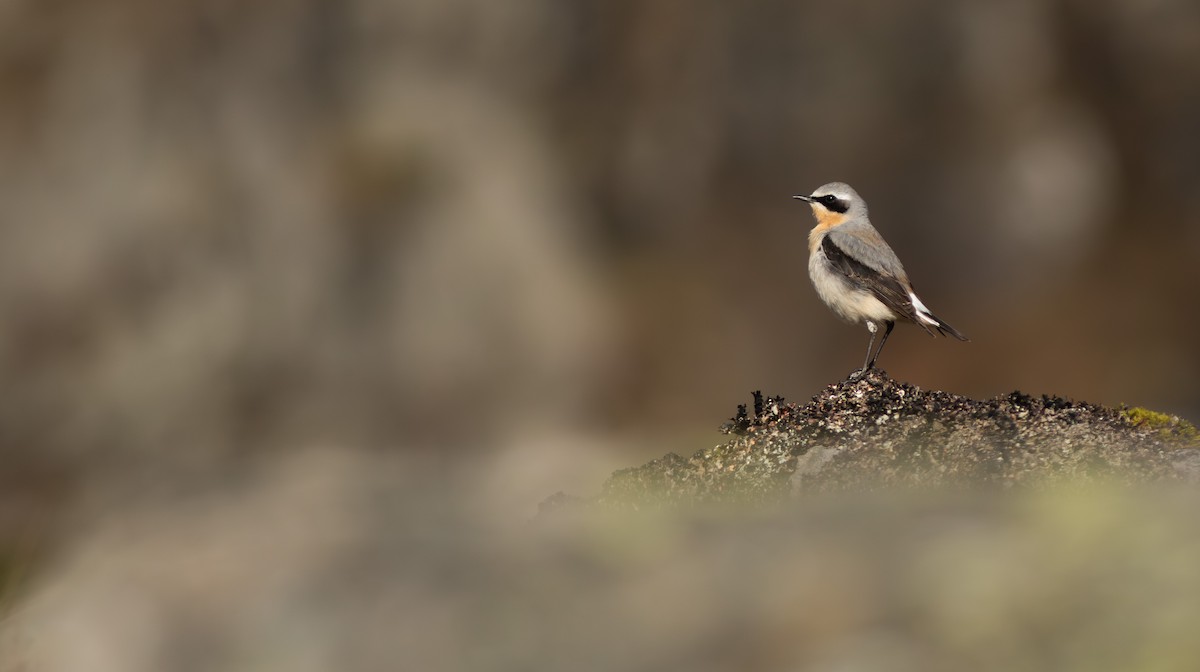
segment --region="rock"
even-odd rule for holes
[[[984,402],[941,391],[929,391],[891,379],[883,370],[876,370],[827,387],[804,406],[754,392],[753,414],[744,407],[721,429],[732,437],[728,442],[684,458],[673,453],[639,467],[617,471],[604,485],[597,502],[618,507],[715,502],[762,502],[805,492],[886,487],[983,485],[1004,487],[1045,485],[1056,482],[1110,480],[1126,483],[1166,480],[1198,480],[1200,455],[1196,429],[1184,420],[1140,409],[1117,409],[1045,395],[1035,397],[1016,391]]]

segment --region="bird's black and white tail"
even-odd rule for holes
[[[953,327],[936,316],[924,305],[914,292],[909,291],[909,296],[918,319],[918,324],[932,335],[931,327],[943,335],[949,335],[961,341],[969,341],[967,337]]]

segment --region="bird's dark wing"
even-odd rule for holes
[[[868,291],[900,316],[922,327],[929,333],[933,334],[928,325],[919,318],[910,298],[907,283],[885,271],[876,270],[850,255],[833,241],[831,236],[826,235],[822,242],[822,251],[828,261],[855,287]]]
[[[851,220],[831,229],[827,235],[844,253],[871,269],[884,275],[894,278],[905,288],[909,285],[908,277],[900,260],[888,244],[870,224],[857,220]]]

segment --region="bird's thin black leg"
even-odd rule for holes
[[[851,375],[852,378],[856,378],[865,373],[873,362],[871,355],[877,332],[877,327],[875,323],[871,321],[867,321],[866,324],[871,334],[871,337],[863,366],[860,370]]]
[[[869,361],[864,370],[873,368],[877,359],[894,327],[895,323],[894,321],[887,321],[885,330],[879,347],[875,352],[874,356],[870,357]]]

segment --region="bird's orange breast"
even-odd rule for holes
[[[833,228],[840,225],[846,221],[845,214],[833,212],[823,207],[813,205],[812,208],[818,223],[810,232],[809,239],[810,253],[814,252],[819,244],[824,234]]]

